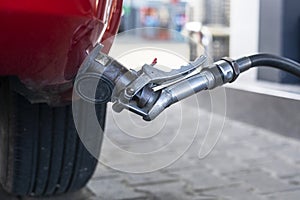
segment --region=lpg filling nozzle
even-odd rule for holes
[[[75,90],[82,99],[98,104],[112,102],[114,111],[120,112],[124,109],[131,111],[143,117],[144,120],[149,121],[154,119],[169,106],[190,96],[203,90],[210,90],[225,84],[234,82],[238,77],[240,73],[244,72],[253,67],[258,67],[263,66],[277,68],[288,72],[300,77],[300,64],[292,60],[283,57],[267,54],[258,54],[241,58],[236,60],[229,58],[224,58],[210,66],[200,69],[206,61],[206,57],[202,55],[192,62],[178,69],[174,69],[168,72],[166,72],[155,67],[156,62],[149,64],[144,64],[139,71],[132,70],[127,68],[111,57],[101,52],[102,45],[98,44],[83,62],[78,75],[74,84]],[[90,77],[95,77],[99,80],[97,84],[97,88],[93,97],[87,97],[82,90],[81,84]]]

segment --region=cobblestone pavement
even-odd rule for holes
[[[171,200],[178,199],[209,200],[220,199],[228,200],[247,199],[251,200],[262,199],[281,199],[296,200],[300,199],[300,142],[245,124],[227,119],[224,128],[223,133],[218,143],[209,156],[203,159],[199,159],[197,155],[201,141],[200,137],[185,154],[171,166],[153,173],[137,175],[129,174],[118,172],[103,166],[99,165],[93,179],[89,184],[90,191],[94,193],[93,199],[162,199]],[[115,128],[111,129],[108,126],[109,132],[106,134],[118,134],[119,130]],[[189,113],[193,113],[193,107],[185,104],[184,108]],[[207,113],[200,113],[203,118],[207,117]]]
[[[185,154],[171,166],[152,173],[140,174],[132,174],[115,171],[100,164],[95,173],[87,188],[80,192],[72,195],[63,196],[51,199],[55,200],[66,199],[74,199],[81,200],[85,199],[94,200],[120,199],[173,200],[182,200],[186,199],[197,200],[254,200],[259,199],[268,200],[296,200],[300,199],[300,142],[296,140],[288,138],[245,124],[227,119],[226,120],[222,136],[214,149],[207,158],[201,159],[197,156],[202,139],[199,137]],[[113,122],[110,111],[108,117],[107,134],[111,134],[122,138],[120,130],[116,127],[109,125]],[[187,117],[193,118],[194,107],[188,104],[183,106],[186,113],[190,113]],[[115,158],[125,165],[139,165],[136,163],[128,163],[120,158]],[[2,194],[0,194],[0,199],[14,199]],[[201,112],[199,117],[207,118],[207,113]],[[163,154],[161,159],[164,159]],[[146,163],[139,163],[142,165]]]

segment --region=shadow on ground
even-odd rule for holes
[[[94,196],[91,191],[90,191],[86,188],[85,188],[80,191],[68,194],[55,196],[56,197],[43,197],[45,198],[37,197],[19,197],[9,194],[1,187],[0,188],[0,199],[3,200],[87,200],[93,197]]]

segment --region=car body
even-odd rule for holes
[[[43,95],[62,94],[69,90],[75,77],[79,67],[83,60],[96,43],[107,40],[104,51],[108,51],[111,45],[113,37],[118,31],[122,9],[122,0],[16,0],[2,0],[0,4],[0,24],[1,28],[0,37],[0,76],[12,76],[16,77],[28,88],[35,92]]]

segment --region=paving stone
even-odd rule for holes
[[[243,142],[245,143],[253,148],[258,151],[261,150],[265,149],[274,148],[280,146],[284,145],[283,144],[279,144],[276,142],[271,140],[271,138],[262,136],[259,136],[255,137],[251,137],[250,136],[251,140],[245,141]],[[262,152],[264,152],[263,150]]]
[[[113,169],[107,167],[100,163],[99,163],[97,167],[95,173],[94,171],[93,179],[101,179],[114,178],[118,178],[122,172],[117,171]]]
[[[300,189],[300,187],[295,185],[289,184],[275,177],[273,177],[267,173],[263,171],[244,171],[246,172],[241,172],[233,173],[227,176],[232,178],[232,180],[240,181],[249,185],[259,193],[262,194],[268,194],[272,193],[285,191],[297,189]]]
[[[192,194],[186,191],[185,188],[185,183],[181,182],[177,182],[179,183],[166,183],[151,185],[137,187],[136,190],[137,191],[146,193],[148,195],[149,199],[158,200],[178,200],[193,199],[195,198],[194,194]]]
[[[163,169],[163,171],[170,172],[174,172],[178,171],[178,173],[181,173],[183,171],[189,171],[189,170],[197,168],[197,169],[202,168],[206,168],[205,163],[204,161],[199,161],[198,162],[199,158],[193,156],[192,158],[182,158],[178,160],[173,164]]]
[[[300,167],[295,165],[291,163],[285,162],[284,161],[280,159],[276,159],[271,162],[267,162],[258,164],[258,166],[262,168],[262,169],[271,173],[275,176],[282,178],[292,177],[296,175],[300,175]]]
[[[126,184],[132,186],[151,185],[157,184],[170,182],[174,182],[178,181],[178,179],[165,173],[163,173],[159,171],[159,172],[150,173],[142,174],[128,174],[125,176],[123,176],[123,179]]]
[[[224,137],[225,143],[228,144],[232,143],[239,144],[244,144],[242,145],[248,144],[246,145],[253,143],[251,142],[257,140],[258,136],[253,133],[251,135],[247,129],[246,133],[245,130],[235,131],[237,130],[232,130],[230,131],[225,131],[222,133],[222,137]],[[231,133],[229,132],[234,132],[235,135],[234,135]]]
[[[236,141],[230,140],[226,140],[221,137],[220,140],[216,146],[215,145],[216,150],[220,150],[224,152],[221,154],[226,154],[231,151],[229,150],[235,149],[233,150],[238,149],[249,150],[251,149],[251,145],[240,140]],[[225,149],[225,153],[224,151]]]
[[[231,200],[228,198],[224,197],[220,197],[213,195],[209,195],[201,194],[200,196],[196,197],[195,196],[195,200]]]
[[[185,172],[174,174],[173,175],[178,177],[178,179],[183,181],[187,183],[187,188],[191,191],[202,191],[214,188],[217,188],[227,186],[234,184],[234,181],[232,181],[226,180],[218,176],[216,176],[209,172],[205,170],[197,169],[193,169],[195,170],[190,170]]]
[[[241,161],[248,162],[254,162],[252,161],[263,159],[267,157],[267,154],[265,152],[261,151],[259,151],[248,148],[249,149],[231,149],[228,153],[228,155],[233,157]]]
[[[276,155],[280,157],[285,160],[288,160],[289,162],[300,163],[300,156],[299,152],[300,148],[300,145],[290,145],[292,144],[285,146],[282,148],[277,149]]]
[[[249,169],[251,168],[255,169],[259,169],[262,167],[259,165],[262,165],[266,163],[270,163],[274,162],[279,158],[275,155],[274,154],[270,154],[266,153],[265,156],[257,157],[256,159],[248,160],[244,160],[244,163],[247,164]]]
[[[233,172],[241,171],[247,169],[248,167],[247,165],[242,163],[231,157],[225,155],[219,154],[214,156],[210,156],[200,161],[205,163],[206,167],[212,171],[213,171],[218,174],[225,174]],[[219,161],[222,160],[222,162]]]
[[[235,185],[233,186],[214,189],[207,191],[203,191],[202,194],[215,196],[219,199],[226,198],[232,200],[266,200],[266,198],[261,196],[254,193],[252,188],[242,185]]]
[[[146,198],[145,194],[137,192],[132,188],[128,187],[124,184],[118,179],[104,179],[102,180],[95,180],[91,181],[88,185],[89,189],[100,199],[105,199],[103,200],[110,199],[141,199]]]
[[[95,196],[89,189],[85,188],[81,190],[76,192],[60,195],[59,195],[52,197],[28,197],[20,198],[20,200],[64,200],[68,199],[73,200],[88,200],[93,197]],[[4,198],[3,199],[4,200],[10,200],[8,199]],[[0,198],[1,200],[2,198]]]
[[[294,177],[287,178],[286,181],[290,183],[291,184],[300,186],[300,176],[292,176]]]
[[[285,192],[277,193],[273,195],[270,195],[269,198],[271,200],[299,200],[300,198],[300,190],[295,190],[297,191],[289,191]]]

